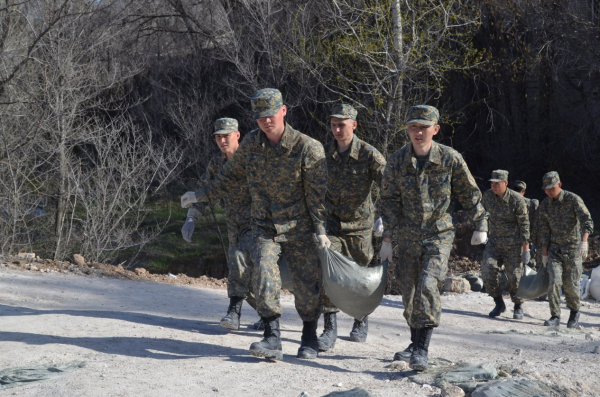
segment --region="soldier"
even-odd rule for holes
[[[404,315],[411,329],[411,343],[405,351],[396,353],[393,360],[406,360],[409,356],[411,368],[421,371],[428,367],[427,352],[433,329],[440,324],[441,306],[438,283],[445,279],[449,256],[455,233],[451,215],[454,209],[453,198],[457,198],[477,226],[471,243],[483,243],[487,238],[487,215],[481,203],[481,194],[461,155],[452,148],[433,142],[433,136],[439,132],[439,112],[434,106],[418,105],[410,109],[407,127],[410,142],[390,157],[384,172],[380,207],[385,229],[380,255],[382,260],[392,260],[393,254],[391,239],[393,230],[398,228],[398,275],[401,285]]]
[[[256,91],[251,99],[252,112],[259,128],[250,132],[243,140],[235,156],[212,181],[195,192],[188,192],[182,196],[182,207],[187,207],[198,200],[207,201],[206,195],[223,195],[247,179],[252,200],[251,209],[255,236],[252,258],[254,264],[253,287],[258,311],[265,325],[264,340],[251,344],[250,353],[256,356],[279,360],[283,358],[280,335],[279,318],[281,314],[280,298],[281,280],[277,264],[280,254],[284,254],[292,277],[296,308],[303,321],[302,342],[296,357],[307,359],[316,358],[318,354],[317,325],[320,314],[320,267],[316,246],[312,237],[315,232],[320,248],[329,247],[331,243],[325,233],[325,198],[327,178],[327,170],[323,146],[317,141],[293,129],[284,119],[287,109],[278,90],[268,88]]]
[[[356,117],[358,112],[351,106],[346,104],[335,104],[329,117],[331,130],[335,139],[325,147],[328,173],[328,181],[326,198],[327,218],[327,231],[332,244],[331,248],[353,259],[361,266],[368,266],[373,257],[372,237],[375,217],[371,191],[380,185],[386,160],[375,148],[353,135],[357,125]],[[326,351],[334,347],[337,336],[337,328],[336,313],[339,311],[323,292],[324,332],[319,338],[319,351]],[[368,330],[368,318],[364,317],[363,321],[355,320],[350,336],[351,341],[366,342]]]
[[[489,238],[483,254],[482,275],[487,292],[494,299],[495,307],[489,314],[490,317],[497,317],[506,310],[499,282],[499,273],[503,264],[507,275],[510,295],[514,304],[513,319],[523,319],[523,312],[522,305],[524,300],[515,296],[517,291],[523,268],[521,263],[526,264],[530,261],[529,241],[530,237],[530,227],[526,202],[520,194],[508,188],[508,171],[502,170],[496,170],[492,172],[491,189],[483,193],[482,203],[489,215]]]
[[[590,214],[582,199],[575,194],[562,189],[562,183],[557,172],[552,171],[545,174],[543,178],[543,189],[548,197],[542,201],[539,211],[539,240],[542,251],[542,262],[544,266],[549,265],[550,285],[548,295],[551,317],[544,322],[544,326],[560,326],[560,289],[562,285],[567,306],[570,310],[570,315],[567,324],[568,329],[578,327],[580,300],[580,281],[582,270],[582,260],[586,258],[588,253],[588,238],[593,230],[593,222]]]
[[[252,245],[251,216],[250,210],[251,199],[247,183],[241,183],[237,188],[233,189],[221,199],[225,211],[229,242],[228,265],[228,294],[230,301],[226,316],[221,319],[220,325],[227,329],[238,330],[239,328],[242,303],[245,298],[252,308],[257,309],[252,291],[252,265],[250,254]],[[213,136],[221,152],[211,158],[201,183],[209,183],[220,171],[228,161],[233,158],[239,146],[240,133],[238,129],[238,121],[232,118],[222,118],[215,121]],[[183,238],[190,243],[194,228],[194,221],[198,221],[204,211],[204,205],[196,203],[189,210],[182,231]],[[257,323],[254,328],[260,327],[261,324]]]
[[[526,203],[527,207],[530,226],[530,250],[535,249],[537,236],[537,229],[536,225],[537,215],[537,211],[539,207],[539,201],[536,199],[530,199],[525,197],[527,184],[526,186],[526,182],[517,180],[514,184],[514,190],[522,195]],[[535,263],[533,257],[530,261]],[[533,247],[531,246],[533,243]],[[541,253],[540,256],[541,259]]]

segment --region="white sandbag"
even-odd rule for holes
[[[588,290],[589,288],[589,295],[594,299],[597,301],[600,301],[600,267],[595,267],[597,268],[593,269],[591,275]]]
[[[386,261],[374,267],[362,267],[348,257],[327,248],[319,249],[319,256],[322,268],[323,278],[323,285],[326,294],[333,304],[345,313],[356,319],[361,321],[378,307],[384,295],[387,279],[388,262]]]

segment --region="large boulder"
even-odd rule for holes
[[[446,279],[444,285],[444,291],[446,292],[465,293],[471,291],[471,289],[469,281],[461,277],[450,277]]]

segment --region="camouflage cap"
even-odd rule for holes
[[[542,185],[542,189],[549,189],[553,188],[556,184],[560,182],[559,174],[554,171],[552,171],[547,173],[543,176]]]
[[[214,126],[214,133],[211,135],[220,135],[229,134],[233,132],[238,131],[238,120],[231,118],[220,118],[215,121]]]
[[[356,120],[357,114],[357,110],[352,106],[347,104],[337,103],[332,106],[331,113],[328,117],[329,118],[333,117],[341,119],[349,119]]]
[[[514,182],[514,188],[520,190],[518,191],[525,190],[526,190],[527,185],[526,184],[524,181],[520,181],[518,180]]]
[[[251,98],[252,115],[255,120],[259,118],[272,116],[276,114],[283,105],[282,95],[279,90],[271,88],[265,88],[255,92]]]
[[[496,182],[507,181],[508,179],[508,171],[504,170],[494,170],[492,173],[492,178],[488,180],[492,182]]]
[[[432,106],[426,105],[416,105],[411,108],[409,112],[409,117],[405,124],[417,123],[430,126],[437,125],[439,120],[439,113],[438,109]]]

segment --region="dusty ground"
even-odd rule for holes
[[[357,344],[347,340],[353,319],[341,314],[339,322],[341,336],[334,352],[322,354],[316,361],[303,361],[295,358],[300,339],[301,323],[293,307],[293,296],[283,295],[284,314],[281,321],[284,355],[284,362],[273,363],[250,356],[247,349],[251,343],[260,339],[260,333],[248,328],[258,317],[245,305],[243,312],[243,328],[232,334],[218,326],[227,306],[226,292],[211,280],[185,285],[133,281],[134,275],[125,272],[124,279],[108,278],[91,266],[89,275],[81,276],[67,268],[53,268],[47,271],[25,270],[27,263],[17,265],[5,258],[0,265],[0,314],[3,320],[0,326],[0,369],[84,360],[88,366],[58,379],[2,391],[0,395],[39,396],[162,396],[166,395],[237,396],[243,395],[296,396],[305,391],[309,396],[321,396],[330,392],[362,387],[376,396],[439,396],[440,389],[413,383],[406,378],[412,371],[389,370],[393,352],[406,348],[409,331],[401,317],[402,305],[400,296],[387,296],[371,318],[368,344]],[[540,325],[549,316],[547,302],[528,302],[525,306],[526,318],[522,321],[514,321],[508,312],[497,321],[486,316],[492,306],[491,298],[479,293],[443,296],[443,326],[435,331],[429,356],[459,362],[490,363],[497,367],[504,366],[512,376],[537,379],[563,388],[565,395],[598,395],[597,375],[600,370],[600,354],[591,353],[600,343],[600,303],[586,301],[581,318],[582,329],[567,333],[563,323],[559,333]]]

